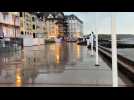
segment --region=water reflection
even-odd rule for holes
[[[21,70],[20,68],[16,68],[16,86],[19,87],[22,85],[22,81]]]
[[[0,76],[0,78],[4,78],[7,83],[10,81],[11,82],[15,82],[17,87],[23,86],[24,83],[29,83],[33,84],[34,82],[34,81],[39,74],[43,72],[44,74],[55,73],[63,73],[65,69],[65,65],[74,65],[82,61],[83,56],[82,47],[74,43],[65,43],[61,44],[57,43],[55,44],[51,44],[43,46],[30,47],[26,47],[25,46],[24,51],[20,51],[9,53],[4,53],[0,54],[0,73],[2,73],[2,71],[4,71],[8,72],[9,70],[13,73],[9,75],[10,77],[11,78],[3,77],[2,74]],[[3,76],[5,76],[9,73],[4,73],[7,74]],[[13,74],[14,73],[16,74]]]
[[[61,44],[56,44],[55,57],[56,55],[56,64],[59,64],[60,63],[61,55],[61,51],[62,47]]]
[[[77,59],[80,59],[80,45],[76,45],[77,51]]]

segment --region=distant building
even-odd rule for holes
[[[19,13],[15,12],[0,12],[0,37],[3,38],[10,38],[8,39],[12,38],[16,38],[20,37],[20,24],[19,17]]]
[[[75,38],[82,36],[83,34],[83,23],[77,16],[73,15],[67,15],[69,16],[65,16],[65,19],[67,23],[67,32],[70,38],[71,37],[77,37]]]
[[[33,12],[20,12],[20,27],[21,35],[24,41],[24,46],[30,46],[44,44],[44,40],[43,37],[44,39],[45,29],[44,31],[45,24],[44,19],[40,18],[37,13]]]
[[[31,13],[32,20],[31,23],[32,27],[31,30],[32,28],[33,38],[38,38],[36,37],[37,35],[36,36],[37,32],[37,23],[38,19],[36,15],[37,14]]]
[[[44,15],[45,21],[45,29],[48,37],[53,37],[54,38],[60,35],[60,36],[64,36],[65,32],[64,23],[64,16],[63,12],[44,12],[43,17]]]
[[[39,38],[45,38],[45,22],[43,18],[39,17],[38,16],[36,23],[36,37]]]
[[[34,37],[34,33],[36,28],[35,23],[35,19],[33,15],[31,13],[27,12],[20,12],[20,27],[21,35],[24,37]]]

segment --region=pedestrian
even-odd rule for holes
[[[87,47],[89,51],[90,45],[90,38],[88,36],[86,40],[87,42]]]
[[[85,42],[85,37],[83,37],[83,42]]]

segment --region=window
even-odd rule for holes
[[[21,33],[22,36],[24,34],[22,30]]]
[[[6,16],[7,15],[3,14],[3,19],[6,20]]]
[[[20,23],[20,26],[23,27],[23,23]]]
[[[33,29],[35,29],[35,25],[33,25]]]
[[[20,17],[23,17],[23,15],[21,11],[20,13]]]
[[[35,19],[36,18],[32,17],[32,21],[35,21]]]
[[[53,18],[53,15],[52,14],[48,14],[50,15],[46,18]]]
[[[36,38],[35,33],[33,33],[33,38]]]
[[[2,32],[0,32],[0,39],[3,39],[4,37],[4,33]]]

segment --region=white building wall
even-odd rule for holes
[[[83,26],[81,22],[80,24],[80,21],[76,19],[68,19],[68,31],[70,34],[70,36],[77,37],[77,35],[79,32],[81,37],[82,33],[81,35],[82,32],[82,26]]]

